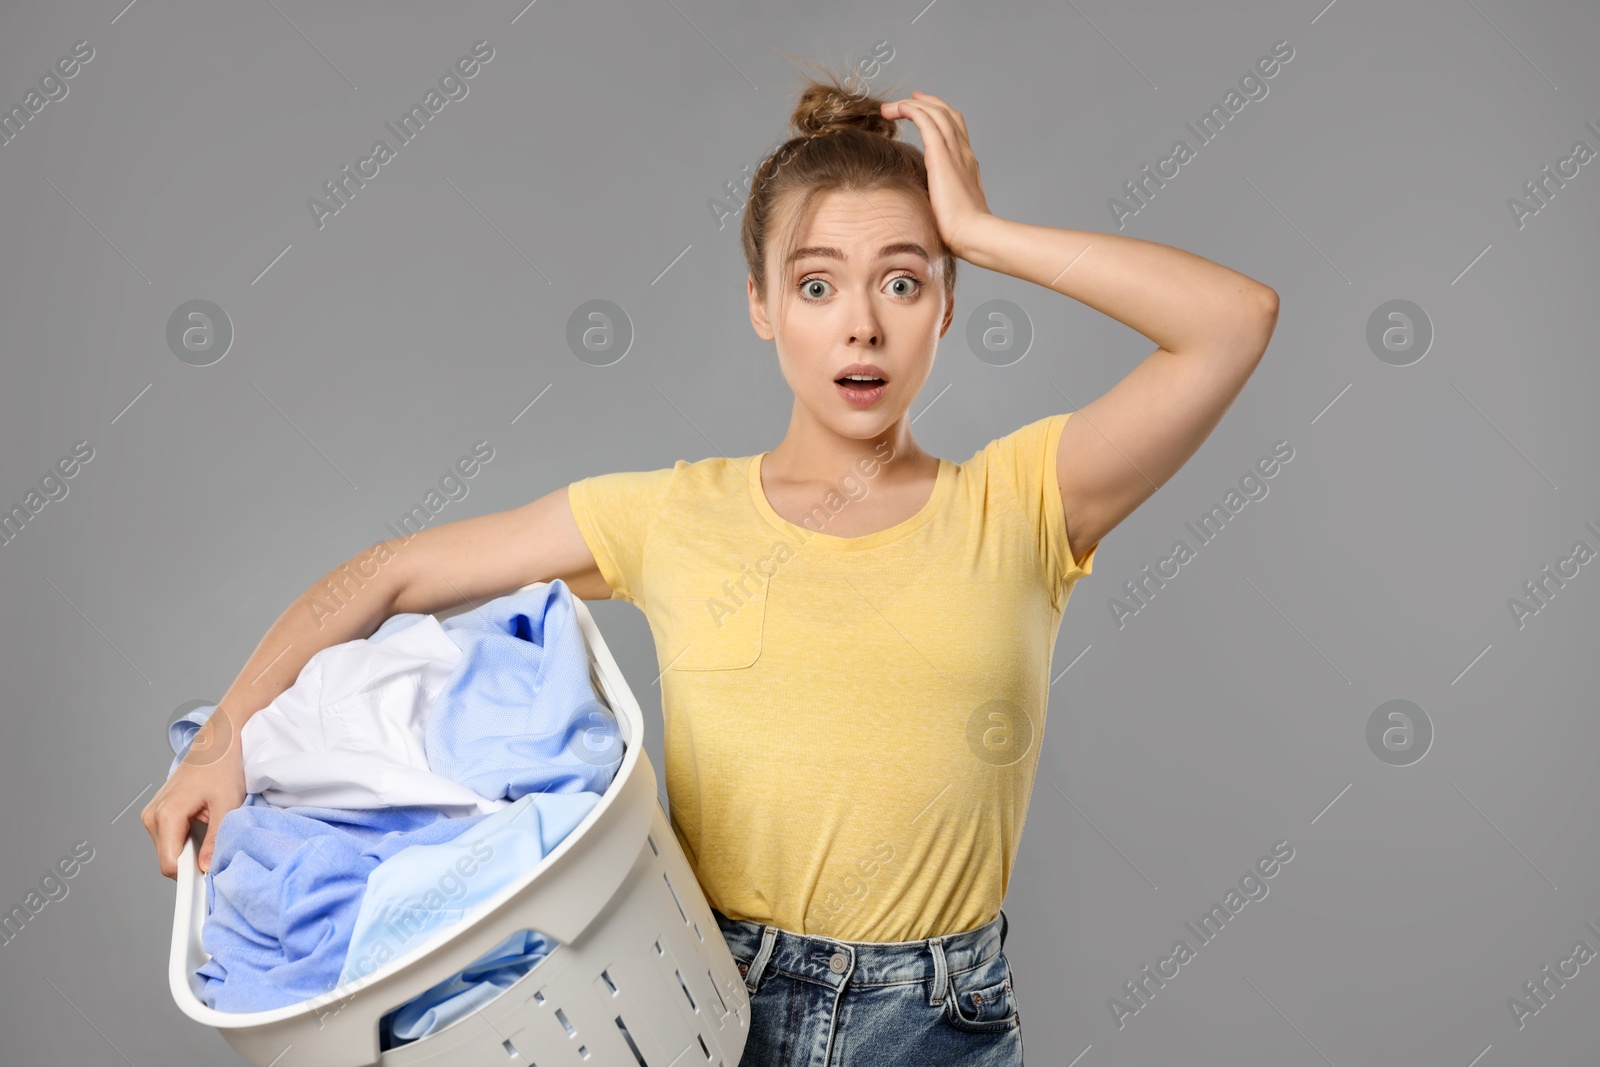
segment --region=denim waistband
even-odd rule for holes
[[[745,984],[754,991],[763,974],[774,969],[795,978],[840,987],[848,981],[852,986],[878,986],[918,982],[929,983],[930,1003],[942,1003],[949,977],[984,965],[1002,950],[1009,921],[1002,907],[995,919],[977,929],[921,940],[893,942],[855,942],[802,934],[750,920],[736,920],[711,907],[731,954],[750,961]]]

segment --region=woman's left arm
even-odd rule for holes
[[[1063,428],[1056,469],[1076,562],[1177,472],[1210,435],[1259,363],[1277,323],[1278,301],[1275,290],[1240,273],[1177,248],[1120,235],[1036,226],[1002,219],[989,213],[962,115],[936,96],[916,91],[911,98],[884,103],[885,117],[911,119],[922,136],[928,169],[930,198],[940,235],[954,254],[979,266],[1033,282],[1083,302],[1146,336],[1159,347],[1105,394],[1079,409]]]
[[[1037,283],[1093,307],[1146,336],[1159,347],[1110,389],[1078,410],[1062,430],[1057,461],[1057,474],[1075,563],[1169,479],[1196,453],[1241,391],[1264,354],[1276,324],[1279,303],[1275,290],[1231,269],[1179,249],[1127,236],[1034,226],[985,215],[963,231],[963,244],[951,250],[973,264]]]

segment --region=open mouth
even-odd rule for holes
[[[867,406],[877,402],[885,393],[887,382],[883,379],[854,376],[847,376],[836,379],[836,385],[847,400],[854,405]]]

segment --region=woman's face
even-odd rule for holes
[[[944,282],[934,271],[944,250],[922,204],[901,191],[880,189],[864,192],[830,192],[819,195],[795,245],[797,253],[789,263],[780,262],[791,214],[780,210],[769,257],[766,301],[758,299],[752,279],[747,285],[752,322],[762,339],[775,340],[781,371],[801,406],[826,427],[847,438],[868,439],[889,429],[904,415],[930,374],[938,341],[948,329],[954,309],[945,300]],[[869,363],[886,383],[877,391],[851,392],[836,382],[851,365]]]

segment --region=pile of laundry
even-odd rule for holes
[[[211,957],[199,970],[202,1002],[222,1012],[254,1012],[300,1003],[360,979],[464,919],[539,862],[582,822],[614,780],[625,750],[615,715],[597,699],[570,589],[559,580],[497,599],[442,623],[431,615],[398,613],[369,637],[329,647],[314,654],[291,687],[249,719],[240,733],[247,797],[221,820],[208,873],[202,944]],[[508,987],[548,955],[555,945],[533,931],[517,931],[466,969],[387,1015],[379,1032],[383,1049],[421,1038],[467,1015]],[[214,705],[193,711],[169,727],[176,771]]]

